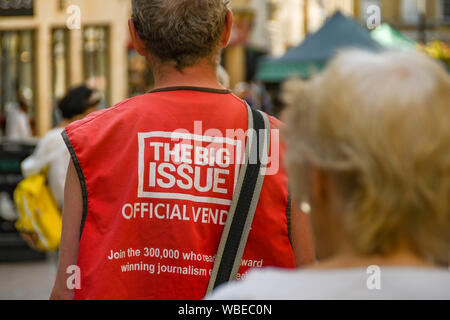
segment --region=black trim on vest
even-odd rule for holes
[[[292,233],[292,229],[291,231],[292,226],[291,222],[292,210],[292,201],[291,192],[289,188],[288,189],[288,202],[286,208],[287,225],[288,229],[288,237],[291,245],[293,248]]]
[[[157,89],[152,90],[147,93],[151,93],[163,92],[174,91],[196,91],[212,93],[224,94],[228,94],[232,92],[231,90],[225,89],[217,89],[201,87],[181,86],[177,86],[173,87],[169,87]]]
[[[79,179],[82,192],[83,204],[83,209],[81,222],[80,229],[80,240],[82,234],[87,216],[88,206],[88,196],[85,177],[80,164],[78,158],[65,130],[62,132],[62,136],[71,156],[73,162],[77,172]]]

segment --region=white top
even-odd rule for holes
[[[62,137],[61,134],[64,129],[60,128],[57,128],[50,131],[38,144],[33,154],[22,163],[22,172],[25,177],[27,177],[38,173],[47,166],[49,166],[48,179],[49,185],[53,195],[59,206],[62,210],[64,201],[64,189],[67,170],[70,159],[70,155]]]
[[[289,271],[272,268],[251,271],[245,280],[239,281],[220,287],[210,295],[205,298],[209,300],[379,300],[450,300],[450,270],[406,267],[380,267],[379,272],[379,282],[373,278],[376,274],[363,268],[359,268],[335,270],[297,270]]]

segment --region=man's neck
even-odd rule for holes
[[[155,84],[155,89],[184,86],[193,87],[198,87],[216,89],[225,89],[219,82],[217,76],[217,68],[206,62],[201,62],[193,66],[185,68],[181,72],[176,69],[172,65],[163,67],[159,70],[154,70]]]

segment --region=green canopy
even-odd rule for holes
[[[417,47],[418,43],[413,40],[400,32],[388,24],[384,23],[378,27],[373,31],[371,33],[372,38],[387,48],[405,50],[413,50]]]
[[[380,51],[384,47],[372,38],[369,31],[352,19],[346,17],[338,11],[330,18],[329,18],[321,29],[315,33],[307,37],[303,43],[287,52],[284,56],[278,59],[264,57],[260,62],[256,75],[257,79],[264,82],[280,82],[292,76],[298,76],[306,79],[316,72],[322,70],[330,59],[335,55],[337,51],[346,48],[360,48],[375,51]]]

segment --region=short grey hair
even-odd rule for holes
[[[220,54],[220,38],[223,31],[230,0],[132,0],[133,20],[139,36],[144,41],[149,52],[162,62],[175,61],[178,71],[193,65],[203,58],[211,58],[215,64]]]

